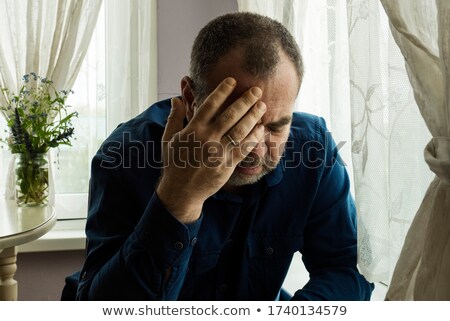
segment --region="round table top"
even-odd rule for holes
[[[54,207],[49,205],[38,207],[17,207],[15,200],[6,200],[2,199],[0,202],[0,249],[3,249],[27,243],[35,240],[47,233],[56,224],[56,217]]]

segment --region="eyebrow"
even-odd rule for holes
[[[277,129],[285,126],[291,123],[292,119],[292,116],[284,116],[277,120],[266,124],[266,126],[270,128]]]

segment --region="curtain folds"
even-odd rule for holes
[[[64,1],[52,0],[30,0],[26,1],[2,0],[0,4],[0,10],[3,14],[0,20],[0,86],[9,88],[17,92],[24,74],[32,71],[53,81],[56,88],[63,89],[71,89],[81,66],[91,38],[101,4],[101,0],[68,0]],[[5,99],[1,95],[0,100]]]
[[[450,130],[450,2],[445,0],[427,1],[412,0],[408,1],[381,1],[388,16],[393,35],[404,56],[408,75],[414,91],[414,95],[422,115],[433,137],[426,147],[424,153],[425,159],[431,171],[436,175],[427,192],[407,234],[402,251],[394,272],[386,299],[391,300],[450,300]]]
[[[107,114],[107,135],[116,128],[118,124],[135,116],[157,100],[157,0],[109,0],[105,2],[106,30],[106,50],[105,54],[106,62],[106,104],[108,109]]]
[[[0,87],[7,87],[13,92],[18,92],[24,74],[32,72],[52,80],[56,90],[71,89],[81,67],[91,39],[101,5],[102,0],[64,0],[25,0],[21,1],[9,0],[0,0],[0,10],[2,17],[0,21]],[[6,182],[5,197],[9,199],[14,199],[14,176],[12,172],[12,158],[8,171]],[[54,184],[50,183],[50,203],[54,205]],[[5,105],[6,101],[4,95],[0,93],[0,104]]]
[[[52,79],[57,88],[72,89],[75,93],[69,96],[68,104],[77,110],[79,117],[73,122],[76,129],[76,139],[71,146],[61,146],[57,151],[58,166],[53,166],[56,196],[55,203],[59,218],[82,218],[86,216],[87,200],[87,191],[90,168],[90,161],[107,135],[121,123],[135,116],[157,99],[157,38],[156,19],[157,0],[104,0],[0,0],[0,12],[2,16],[0,20],[0,86],[6,86],[16,91],[24,73],[32,71]],[[11,162],[11,154],[4,150],[0,157],[0,177],[8,182],[6,188],[0,187],[0,193],[5,193],[6,198],[13,198],[12,189],[13,183],[8,166]],[[4,125],[4,120],[0,118],[0,124]]]

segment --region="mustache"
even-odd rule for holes
[[[258,155],[252,154],[254,155],[249,154],[237,165],[243,168],[251,168],[260,166],[264,164],[264,162],[263,158],[256,156]]]

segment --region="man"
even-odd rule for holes
[[[291,298],[301,300],[369,300],[373,288],[356,269],[356,236],[355,209],[349,191],[349,180],[323,120],[312,115],[293,113],[293,108],[301,83],[303,72],[302,60],[294,39],[282,25],[268,18],[248,13],[233,13],[216,18],[202,29],[194,42],[191,59],[191,76],[181,80],[181,97],[157,103],[140,115],[117,128],[105,142],[93,160],[87,226],[87,259],[81,271],[76,298],[83,300],[133,299],[148,300],[273,300],[286,297],[281,288],[294,253],[300,251],[311,280]]]

